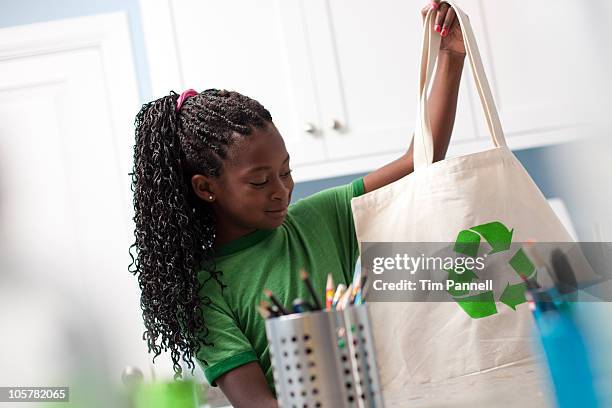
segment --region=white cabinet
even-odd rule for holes
[[[598,50],[597,29],[589,15],[593,11],[592,7],[575,0],[561,0],[551,7],[539,2],[522,3],[499,0],[480,0],[475,2],[480,12],[471,20],[478,38],[485,68],[492,86],[493,93],[510,147],[518,148],[538,146],[569,140],[588,133],[588,128],[603,111],[600,80],[608,76],[605,72],[602,53]],[[479,118],[479,134],[485,134],[485,122]]]
[[[169,90],[219,88],[234,89],[257,99],[269,109],[291,152],[296,182],[369,171],[399,157],[408,148],[414,127],[419,59],[422,35],[421,8],[426,2],[413,0],[260,0],[256,2],[245,0],[140,0],[155,97],[167,94]],[[575,137],[574,126],[584,121],[571,99],[579,90],[579,84],[572,81],[584,66],[571,70],[558,70],[568,43],[550,45],[573,19],[575,14],[567,0],[561,2],[562,11],[555,12],[557,23],[548,25],[545,35],[540,28],[546,9],[544,5],[521,6],[502,1],[462,0],[461,4],[472,21],[510,146],[517,148],[548,144]],[[492,147],[467,59],[460,90],[457,115],[449,155]],[[571,44],[579,44],[586,33],[572,38]],[[574,46],[571,51],[585,52]]]

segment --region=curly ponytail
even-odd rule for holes
[[[209,89],[186,100],[180,111],[176,111],[177,94],[173,92],[168,95],[144,105],[136,117],[135,126],[134,166],[131,174],[134,199],[135,242],[130,247],[131,263],[127,269],[138,277],[145,330],[143,337],[147,342],[149,352],[154,351],[153,361],[163,351],[170,351],[176,378],[183,372],[179,363],[181,358],[193,372],[193,360],[202,345],[215,346],[206,340],[208,332],[202,306],[211,303],[210,298],[200,295],[202,285],[198,280],[198,271],[204,271],[223,288],[220,272],[215,270],[213,245],[215,236],[214,215],[210,206],[196,196],[192,189],[190,180],[193,175],[200,174],[216,177],[221,173],[223,162],[236,134],[246,136],[252,132],[252,127],[263,127],[272,120],[270,113],[258,102],[236,92]],[[136,258],[132,254],[132,248],[136,248]]]

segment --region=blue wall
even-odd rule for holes
[[[46,21],[112,12],[123,11],[127,13],[131,32],[136,72],[142,102],[151,100],[151,80],[146,57],[144,39],[138,0],[105,0],[101,1],[87,0],[0,0],[0,28]],[[559,159],[575,148],[571,144],[516,151],[516,155],[525,167],[546,197],[561,197],[566,203],[580,236],[584,239],[589,239],[590,226],[595,218],[600,217],[600,213],[591,214],[589,206],[575,197],[589,197],[588,191],[572,192],[564,183],[562,174],[558,170],[563,161]],[[357,174],[348,176],[332,178],[296,184],[293,201],[326,188],[350,182],[364,174]]]
[[[514,151],[517,157],[528,171],[534,180],[546,197],[558,197],[562,193],[558,187],[553,182],[554,175],[550,173],[549,165],[551,152],[554,156],[554,150],[561,148],[560,146],[553,146],[551,147],[546,147]],[[294,201],[298,199],[309,195],[320,190],[342,184],[349,183],[356,178],[363,176],[368,173],[360,173],[347,176],[337,177],[301,183],[298,183],[295,188],[292,200]]]

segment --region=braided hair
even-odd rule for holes
[[[177,113],[176,106],[179,95],[175,92],[143,105],[135,120],[134,166],[131,174],[131,186],[134,196],[135,242],[129,248],[132,261],[127,270],[138,277],[145,330],[142,337],[147,343],[149,352],[154,351],[153,363],[162,351],[170,350],[175,378],[180,378],[182,371],[179,361],[181,357],[193,374],[195,366],[191,360],[199,353],[201,345],[215,346],[207,340],[208,330],[202,306],[211,304],[211,298],[200,293],[204,282],[200,283],[197,273],[204,271],[208,280],[214,279],[223,291],[224,285],[219,276],[221,272],[215,270],[213,246],[215,236],[214,215],[211,206],[196,196],[191,185],[191,177],[197,173],[217,178],[221,173],[228,150],[237,138],[249,135],[254,127],[262,128],[272,121],[271,115],[260,103],[237,92],[213,89],[208,89],[186,100]],[[134,247],[136,257],[131,254]]]

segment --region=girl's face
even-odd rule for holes
[[[192,184],[199,197],[212,204],[216,217],[217,230],[232,231],[238,235],[258,229],[272,229],[281,225],[285,219],[294,184],[290,173],[289,156],[282,137],[272,122],[263,129],[255,128],[249,136],[237,136],[235,142],[229,149],[220,175],[217,179],[199,175],[192,177]]]

